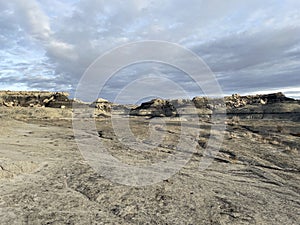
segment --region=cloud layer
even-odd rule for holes
[[[135,0],[125,1],[113,0],[109,1],[99,0],[13,0],[0,2],[0,89],[38,89],[63,90],[74,92],[79,80],[86,69],[95,59],[105,52],[120,45],[135,41],[150,40],[161,40],[177,43],[191,50],[202,57],[215,74],[225,94],[238,93],[269,92],[282,90],[288,95],[299,98],[300,94],[299,74],[300,70],[300,2],[296,0],[239,1],[195,0],[186,1],[180,0]],[[153,80],[152,85],[161,78],[169,79],[186,89],[187,95],[198,95],[202,93],[194,87],[190,78],[186,75],[167,66],[149,65],[131,66],[123,71],[119,71],[110,81],[103,92],[104,97],[111,98],[117,94],[120,89],[137,79],[147,78],[148,85]],[[146,90],[136,90],[137,94]]]

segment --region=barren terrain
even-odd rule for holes
[[[115,183],[95,171],[83,157],[76,144],[72,127],[72,110],[68,108],[12,107],[0,107],[1,134],[0,143],[0,224],[148,224],[276,224],[300,224],[300,159],[299,155],[300,143],[300,131],[299,120],[284,118],[252,118],[227,117],[226,128],[220,149],[209,168],[200,171],[198,167],[205,150],[211,131],[212,122],[206,118],[200,118],[200,135],[194,139],[198,144],[188,163],[174,175],[155,184],[143,186],[132,186]],[[165,125],[163,129],[168,134],[161,145],[151,151],[140,152],[132,150],[116,137],[109,117],[95,118],[97,133],[90,133],[86,135],[95,136],[106,145],[111,154],[128,164],[143,163],[151,163],[165,158],[174,153],[176,144],[180,137],[180,120],[176,117],[164,117]],[[133,116],[129,118],[131,131],[146,145],[154,145],[147,141],[149,134],[149,124],[155,118],[140,116]],[[194,126],[186,121],[187,126]]]

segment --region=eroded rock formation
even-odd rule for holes
[[[258,95],[250,95],[242,96],[238,94],[234,94],[230,96],[225,97],[224,100],[208,98],[209,97],[200,97],[198,96],[193,98],[192,101],[195,105],[195,107],[200,108],[205,108],[216,109],[222,107],[226,104],[227,109],[239,108],[244,107],[248,105],[263,105],[277,103],[290,102],[294,103],[298,101],[297,100],[290,98],[286,97],[283,93],[279,92],[277,93]]]
[[[90,116],[99,117],[110,117],[112,113],[135,116],[162,117],[167,117],[180,116],[186,114],[197,114],[201,117],[209,118],[214,113],[226,113],[228,117],[236,116],[249,119],[287,119],[296,121],[300,121],[300,101],[286,97],[282,92],[270,94],[242,96],[238,94],[234,94],[220,99],[197,96],[192,99],[175,99],[171,100],[157,99],[142,103],[140,106],[115,104],[103,98],[99,98],[91,104],[81,102],[77,100],[68,99],[69,94],[65,92],[23,91],[0,91],[0,106],[11,107],[39,107],[62,108],[72,108],[74,102],[76,107],[90,107],[95,108],[94,113]]]
[[[69,94],[65,92],[56,92],[36,91],[0,91],[0,105],[8,107],[13,107],[17,106],[22,107],[49,107],[56,108],[67,107],[71,107],[72,105],[72,101],[68,98]]]
[[[94,107],[95,109],[95,111],[94,116],[99,117],[107,117],[111,116],[111,113],[112,103],[107,100],[102,98],[99,98],[91,104],[90,107]]]
[[[287,119],[296,121],[300,121],[300,101],[290,98],[286,97],[283,93],[279,92],[279,93],[266,94],[258,95],[253,95],[241,96],[238,94],[233,94],[232,96],[228,96],[223,99],[215,99],[204,97],[196,97],[192,99],[193,104],[194,102],[195,107],[199,109],[199,114],[203,114],[203,109],[210,109],[211,113],[207,110],[206,113],[211,114],[215,112],[217,113],[219,108],[226,108],[226,113],[228,117],[238,116],[239,117],[249,119]]]
[[[140,106],[132,109],[130,113],[130,115],[139,116],[161,117],[165,117],[166,116],[168,117],[177,115],[176,109],[172,103],[169,102],[171,101],[160,99],[153,99],[149,101],[141,104]]]
[[[232,96],[226,97],[225,96],[226,105],[230,108],[237,108],[242,107],[247,105],[260,104],[262,105],[275,103],[286,102],[294,102],[295,100],[291,98],[286,97],[283,93],[279,92],[277,93],[268,94],[258,95],[253,95],[241,96],[238,94],[233,94]]]

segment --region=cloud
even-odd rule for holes
[[[289,91],[300,86],[297,80],[300,70],[300,2],[296,0],[287,0],[283,1],[269,0],[263,2],[256,0],[244,2],[236,0],[223,1],[211,0],[193,0],[189,1],[177,0],[133,0],[129,1],[79,0],[14,0],[0,2],[0,45],[0,80],[2,88],[10,88],[17,84],[27,88],[74,91],[80,78],[88,66],[98,57],[105,52],[120,45],[135,41],[154,39],[178,43],[190,49],[203,58],[215,73],[225,93],[230,94],[235,92],[246,93],[262,90],[277,90],[281,89],[295,96],[295,92]],[[169,68],[151,67],[146,65],[126,70],[115,76],[108,85],[104,94],[108,98],[115,96],[122,87],[139,78],[156,72],[162,78],[171,79],[186,89],[190,95],[200,94],[192,84],[191,79],[179,71],[175,71]]]
[[[56,65],[60,64],[59,59],[64,60],[74,60],[76,56],[71,45],[54,38],[54,33],[51,29],[49,16],[45,14],[38,2],[34,0],[14,0],[12,1],[0,4],[0,8],[4,11],[0,25],[2,36],[1,34],[0,42],[5,43],[0,50],[0,57],[2,58],[0,74],[1,87],[7,89],[16,89],[12,85],[20,86],[26,89],[56,89],[60,87],[64,89],[69,89],[68,81],[64,81],[65,85],[60,85],[61,79],[61,74],[55,74]],[[47,57],[46,54],[51,55],[56,57],[56,62],[51,61],[51,57]]]
[[[300,27],[283,27],[275,30],[271,29],[258,31],[254,33],[232,34],[211,43],[206,43],[196,47],[196,52],[203,53],[204,58],[214,72],[218,75],[220,82],[227,93],[234,92],[256,90],[278,88],[284,88],[290,86],[298,86],[298,79],[300,67],[299,54],[298,48],[299,44]]]
[[[32,0],[15,0],[11,1],[14,6],[15,11],[14,12],[18,19],[20,26],[30,34],[33,38],[44,41],[47,41],[49,38],[51,30],[50,28],[49,19],[40,8],[37,2]]]

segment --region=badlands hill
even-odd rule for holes
[[[300,100],[289,98],[280,92],[271,94],[242,96],[234,94],[223,99],[215,99],[204,97],[194,97],[192,100],[188,99],[174,99],[170,100],[158,99],[154,99],[148,102],[143,103],[139,106],[125,106],[112,103],[100,97],[88,106],[96,109],[94,116],[110,116],[112,110],[118,113],[128,114],[132,116],[168,117],[177,116],[184,114],[184,110],[179,109],[196,108],[193,112],[197,112],[201,116],[208,117],[222,109],[220,113],[224,113],[228,116],[237,116],[250,119],[255,117],[256,119],[271,118],[299,120],[300,104]],[[11,107],[36,107],[63,108],[82,107],[82,102],[73,100],[68,98],[69,94],[65,92],[57,92],[21,91],[17,92],[13,91],[0,91],[0,106]]]
[[[300,138],[300,101],[285,97],[282,93],[264,95],[242,96],[236,94],[222,99],[211,99],[204,97],[172,100],[154,99],[138,106],[114,104],[104,99],[97,99],[91,105],[69,99],[68,94],[61,92],[6,92],[0,92],[0,224],[171,224],[273,224],[299,224],[300,188]],[[152,177],[135,176],[128,167],[120,171],[119,183],[110,176],[111,172],[118,169],[109,164],[108,158],[86,157],[86,152],[94,153],[95,146],[93,140],[97,140],[107,152],[125,164],[140,167],[166,161],[175,157],[177,153],[189,155],[189,160],[173,174],[150,184]],[[93,129],[82,129],[78,136],[74,130],[74,121],[80,121],[83,126],[92,121],[95,125]],[[96,160],[103,170],[96,170],[90,160]],[[200,169],[204,158],[210,164],[204,169]],[[84,150],[78,148],[79,143],[85,143]],[[214,151],[208,150],[212,143]],[[171,171],[174,167],[168,167],[166,171]]]

